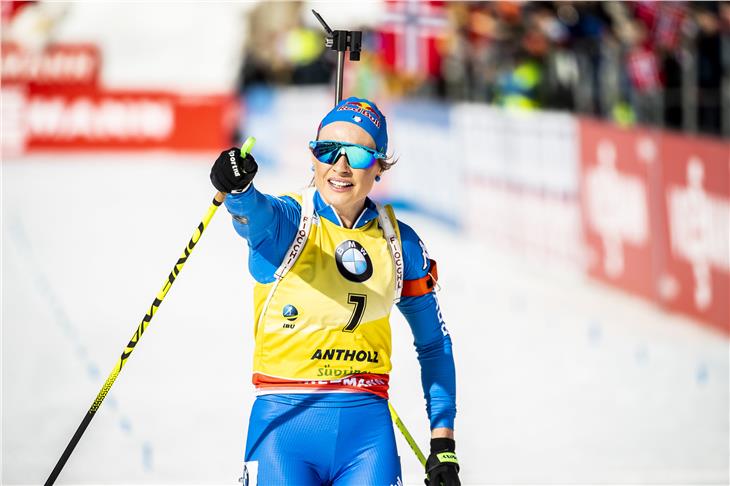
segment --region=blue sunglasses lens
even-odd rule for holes
[[[323,141],[314,141],[309,143],[310,149],[315,158],[321,162],[328,164],[334,164],[340,152],[341,145],[335,142]]]
[[[374,165],[376,158],[373,152],[361,147],[353,146],[345,146],[344,150],[347,156],[348,162],[353,169],[366,169]]]
[[[383,155],[369,148],[358,145],[331,141],[314,141],[310,143],[310,149],[312,153],[319,161],[330,165],[335,163],[343,151],[347,158],[350,167],[354,169],[366,169],[372,166],[378,158]]]

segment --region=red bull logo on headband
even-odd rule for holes
[[[388,143],[387,126],[387,122],[386,118],[380,111],[375,103],[365,99],[353,97],[341,101],[322,119],[317,134],[325,126],[334,122],[341,121],[355,124],[367,132],[373,138],[377,150],[381,152],[386,152]]]
[[[347,110],[356,112],[365,116],[379,129],[381,125],[379,116],[370,104],[365,102],[348,101],[337,109],[339,111]]]

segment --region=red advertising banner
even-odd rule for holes
[[[231,95],[198,96],[149,91],[128,91],[40,89],[24,89],[19,88],[3,94],[10,101],[3,108],[3,118],[7,129],[3,148],[15,153],[50,150],[135,150],[144,149],[193,150],[217,150],[229,145],[237,120],[237,100]]]
[[[16,155],[34,151],[55,150],[138,150],[159,149],[189,151],[217,151],[229,145],[238,121],[238,102],[233,94],[192,95],[163,91],[143,90],[110,90],[100,84],[101,56],[99,48],[92,44],[52,44],[40,51],[27,50],[11,43],[2,43],[2,75],[3,101],[2,105],[3,153]]]
[[[3,42],[1,48],[1,78],[3,86],[12,85],[36,86],[93,87],[97,86],[101,67],[101,57],[98,47],[92,44],[52,44],[40,51],[25,49],[15,43]]]
[[[625,130],[603,122],[580,120],[581,209],[584,239],[589,249],[588,272],[592,277],[653,301],[673,311],[681,312],[714,329],[730,336],[730,142],[638,129]]]
[[[635,129],[625,130],[605,123],[584,119],[579,123],[580,191],[583,232],[588,254],[588,273],[593,277],[649,299],[654,299],[656,294],[654,282],[658,263],[652,250],[652,234],[657,222],[652,211],[651,196],[652,169],[656,161],[658,150],[655,137],[650,132]]]
[[[670,309],[694,316],[714,328],[730,334],[730,188],[730,143],[714,140],[667,134],[662,136],[660,148],[661,172],[660,182],[661,187],[658,207],[666,233],[657,238],[658,250],[663,257],[659,288],[661,302]]]

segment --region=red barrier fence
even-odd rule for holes
[[[730,335],[730,250],[728,246],[730,231],[730,144],[722,141],[637,129],[628,130],[592,120],[580,120],[579,136],[581,205],[584,240],[589,249],[588,272],[591,276],[634,294],[647,298],[669,309],[690,315],[711,327]]]

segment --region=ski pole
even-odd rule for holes
[[[218,208],[225,199],[226,194],[217,191],[212,202],[202,220],[195,230],[190,240],[151,305],[108,377],[82,421],[45,483],[46,486],[53,485],[68,459],[104,400],[109,391],[146,329],[183,267]],[[249,153],[255,142],[255,137],[249,137],[242,146],[241,153],[245,155]]]
[[[421,464],[425,467],[426,463],[426,459],[415,440],[411,435],[398,415],[393,407],[389,401],[388,404],[391,416],[393,421],[401,432],[409,445],[417,457]]]

